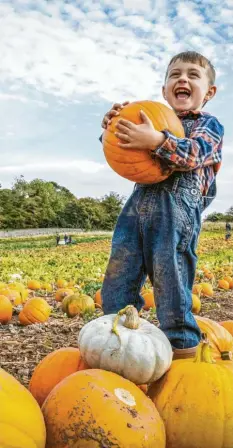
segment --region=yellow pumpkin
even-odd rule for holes
[[[46,431],[43,416],[38,404],[30,392],[11,375],[0,368],[0,448],[45,448]]]
[[[194,294],[192,294],[192,312],[196,314],[200,314],[199,313],[201,309],[201,301],[198,295]]]
[[[73,295],[74,293],[73,289],[65,288],[61,288],[57,289],[57,290],[55,294],[55,300],[59,302],[62,302],[65,297],[68,296]]]
[[[171,368],[161,379],[154,383],[149,387],[148,394],[157,408],[165,424],[166,432],[166,448],[228,448],[233,447],[233,363],[230,361],[213,362],[209,348],[208,343],[204,341],[200,345],[195,359],[189,359],[177,360],[173,362]]]
[[[58,279],[56,283],[57,288],[66,288],[68,284],[68,282],[66,280],[62,279]]]
[[[12,316],[12,305],[10,301],[6,296],[2,295],[0,295],[0,323],[2,324],[6,324],[11,320]]]
[[[80,314],[81,315],[87,312],[94,312],[95,310],[95,305],[94,301],[90,296],[83,294],[75,293],[75,294],[65,297],[63,301],[62,302],[62,311],[67,314],[68,317],[75,317],[75,316]]]
[[[150,184],[151,183],[159,182],[165,179],[171,174],[172,170],[164,163],[158,157],[153,160],[149,151],[143,151],[136,149],[127,150],[118,146],[119,139],[114,135],[117,130],[116,125],[120,117],[126,119],[136,124],[143,123],[139,111],[143,110],[151,120],[156,130],[160,131],[168,128],[176,137],[184,138],[184,131],[181,122],[173,111],[162,103],[149,101],[138,102],[134,102],[126,106],[120,111],[120,115],[112,119],[112,123],[108,126],[103,135],[103,148],[106,159],[112,169],[121,176],[134,182]]]
[[[41,285],[41,288],[39,289],[46,290],[46,292],[52,292],[53,290],[53,288],[51,284],[47,282],[43,282]]]
[[[42,406],[47,432],[47,439],[46,448],[72,448],[77,447],[81,448],[120,447],[144,448],[143,447],[165,448],[165,433],[163,423],[153,403],[136,385],[114,373],[98,369],[86,370],[72,374],[66,378],[54,388]]]
[[[214,293],[212,285],[210,283],[206,283],[205,282],[201,283],[201,295],[203,295],[205,297],[213,297]]]
[[[222,326],[218,323],[210,319],[199,316],[195,316],[196,321],[202,333],[206,334],[208,338],[210,345],[211,351],[214,359],[219,360],[224,359],[222,360],[232,359],[233,349],[233,338],[231,334]]]
[[[33,290],[37,290],[41,288],[41,283],[39,281],[35,280],[29,280],[27,286],[29,289]]]
[[[49,316],[51,312],[51,308],[47,302],[42,298],[38,297],[33,297],[35,298],[32,298],[27,301],[19,315],[19,322],[23,325],[30,325],[36,323],[42,323],[48,320]]]

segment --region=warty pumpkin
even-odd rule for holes
[[[76,447],[83,448],[117,447],[126,448],[165,448],[165,434],[163,422],[153,403],[136,385],[114,373],[97,369],[95,370],[86,370],[72,374],[66,378],[53,389],[41,408],[45,419],[47,434],[46,448],[72,448]]]
[[[29,385],[29,389],[32,394],[37,401],[40,406],[41,406],[53,388],[58,384],[65,378],[71,374],[80,370],[88,369],[90,367],[82,360],[80,352],[78,348],[70,347],[65,348],[61,348],[49,354],[44,358],[40,362],[36,367],[31,378]]]
[[[209,346],[207,341],[202,341],[198,349],[197,354],[195,359],[186,359],[173,361],[171,368],[158,382],[154,383],[149,387],[148,395],[152,400],[157,408],[165,424],[167,440],[165,448],[228,448],[233,447],[233,363],[229,361],[214,362],[212,358]]]
[[[48,320],[49,316],[51,312],[51,308],[47,302],[43,298],[37,297],[33,297],[27,301],[22,310],[19,314],[19,322],[23,325],[30,325],[36,323],[42,323]]]
[[[165,179],[171,174],[171,170],[168,170],[159,158],[153,159],[148,151],[144,151],[136,149],[126,150],[118,146],[119,139],[113,134],[117,131],[116,126],[119,118],[124,118],[136,124],[141,124],[140,110],[143,110],[151,120],[156,130],[161,131],[165,129],[169,130],[178,137],[184,138],[184,131],[181,122],[173,110],[161,103],[150,101],[141,101],[131,103],[122,109],[119,116],[112,118],[112,123],[108,126],[103,135],[103,148],[106,159],[112,169],[121,176],[135,182],[148,184],[153,183],[160,182]]]
[[[218,323],[210,319],[199,316],[195,316],[196,321],[202,333],[206,333],[210,344],[211,351],[214,359],[218,360],[222,359],[223,360],[227,360],[232,359],[233,349],[233,338],[231,334],[222,326]]]
[[[16,380],[13,376],[1,369],[0,370],[0,443],[0,447],[9,448],[17,447],[28,448],[45,448],[46,431],[43,416],[39,407],[36,401],[28,390]]]
[[[162,331],[144,319],[139,318],[137,309],[130,305],[116,314],[106,315],[89,322],[81,329],[78,339],[78,343],[82,357],[91,368],[99,368],[117,373],[128,379],[136,384],[145,384],[154,381],[162,376],[170,366],[172,361],[172,350],[170,342]]]

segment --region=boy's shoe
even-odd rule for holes
[[[196,354],[197,348],[199,346],[195,346],[195,347],[183,349],[178,349],[173,347],[173,360],[181,359],[194,358]]]

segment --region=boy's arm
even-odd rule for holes
[[[163,132],[166,138],[165,142],[159,147],[152,151],[152,156],[155,155],[167,161],[170,165],[177,169],[192,170],[202,166],[212,165],[221,162],[221,155],[222,141],[224,132],[224,128],[215,117],[207,117],[206,121],[197,125],[192,133],[191,132],[190,138],[181,139],[176,137],[165,129]]]

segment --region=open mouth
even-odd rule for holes
[[[189,90],[181,88],[175,90],[175,95],[177,99],[186,99],[190,97],[191,96],[191,92]]]

